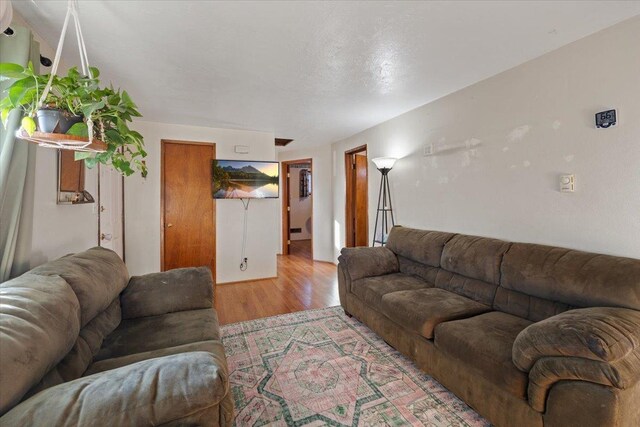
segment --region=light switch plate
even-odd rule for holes
[[[560,175],[559,179],[560,185],[560,191],[563,192],[574,192],[575,190],[575,175],[571,174],[567,174],[569,175]]]

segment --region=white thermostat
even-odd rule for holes
[[[563,192],[574,192],[575,190],[575,175],[571,174],[569,175],[560,175],[560,191]]]
[[[249,152],[249,146],[241,145],[235,145],[234,148],[235,153],[242,154],[248,154]]]

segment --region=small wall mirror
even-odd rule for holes
[[[89,192],[85,191],[85,169],[84,160],[75,161],[74,155],[74,151],[68,150],[58,150],[58,189],[57,204],[73,204],[94,203],[94,199]]]
[[[309,197],[311,194],[312,183],[311,182],[312,177],[311,176],[311,170],[307,169],[300,170],[299,183],[299,197],[304,198]]]

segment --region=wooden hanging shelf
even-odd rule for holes
[[[86,146],[88,138],[71,135],[56,133],[52,133],[34,132],[30,137],[24,129],[21,129],[16,132],[16,137],[25,141],[37,144],[42,147],[51,148],[71,150],[75,151],[94,152],[103,152],[107,151],[107,144],[100,140],[94,138],[92,143]]]

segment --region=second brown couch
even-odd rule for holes
[[[340,300],[344,310],[366,324],[394,347],[412,359],[424,370],[465,401],[479,413],[498,426],[639,426],[640,419],[640,260],[602,255],[548,246],[505,241],[459,234],[393,227],[386,247],[343,249],[339,260],[338,273]]]

